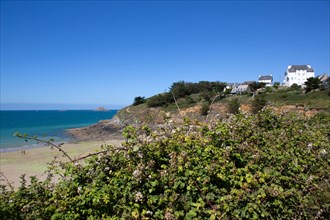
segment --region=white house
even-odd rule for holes
[[[289,87],[294,84],[301,85],[303,85],[305,81],[306,82],[308,78],[313,77],[314,77],[314,69],[309,65],[291,65],[293,66],[288,66],[288,68],[286,72],[285,73],[285,77],[284,82],[285,86]]]
[[[265,86],[272,86],[273,84],[273,76],[271,75],[267,75],[263,76],[259,75],[259,77],[258,82],[261,83],[265,83]]]

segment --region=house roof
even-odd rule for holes
[[[240,85],[240,83],[227,83],[227,86],[234,87],[236,87]]]
[[[250,85],[239,85],[237,89],[240,90],[247,90],[249,86]]]
[[[311,66],[303,65],[292,65],[288,70],[288,72],[296,72],[298,70],[306,70],[308,72],[314,72],[313,68],[309,67]]]
[[[255,83],[257,81],[244,81],[243,84],[248,85]]]
[[[273,80],[273,77],[270,75],[266,75],[268,76],[259,76],[259,80]]]
[[[321,82],[325,81],[329,78],[327,74],[326,73],[321,75],[320,75],[315,78],[319,78]]]

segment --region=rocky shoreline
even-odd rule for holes
[[[80,140],[104,140],[119,139],[123,139],[122,135],[122,131],[124,127],[120,122],[116,116],[112,119],[108,120],[103,120],[93,125],[85,127],[69,129],[67,130],[68,134]]]

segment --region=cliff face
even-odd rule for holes
[[[115,139],[123,139],[121,134],[124,128],[129,125],[138,126],[144,124],[146,124],[151,127],[160,127],[167,119],[171,119],[174,122],[182,122],[183,118],[186,117],[202,121],[205,120],[219,120],[228,117],[227,103],[218,103],[213,103],[209,111],[208,116],[201,116],[200,110],[202,109],[201,104],[197,104],[194,106],[187,108],[181,109],[181,112],[178,110],[167,111],[162,108],[149,108],[144,104],[136,106],[129,106],[117,112],[117,113],[112,119],[101,121],[94,125],[86,127],[73,129],[68,130],[68,133],[81,140],[87,140],[96,139],[100,140]],[[275,112],[281,114],[285,112],[296,112],[307,117],[313,116],[321,110],[315,109],[308,109],[298,105],[285,105],[281,106],[267,106]],[[245,104],[241,104],[240,111],[245,112],[251,112],[251,105]]]

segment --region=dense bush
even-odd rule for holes
[[[274,82],[273,87],[276,89],[278,89],[280,85],[280,82]]]
[[[219,93],[223,92],[225,87],[226,87],[226,83],[221,82],[217,82],[201,81],[197,83],[193,83],[189,82],[180,81],[172,84],[171,88],[170,86],[170,91],[174,94],[176,98],[181,98],[192,94],[199,93]]]
[[[264,110],[255,115],[237,114],[226,120],[205,123],[185,121],[180,124],[174,124],[170,120],[160,128],[153,130],[146,126],[135,128],[131,126],[127,127],[123,134],[126,139],[121,148],[106,147],[104,153],[91,157],[82,165],[72,163],[62,164],[63,177],[55,186],[48,181],[42,182],[33,179],[32,184],[27,186],[22,178],[22,186],[15,192],[2,187],[0,194],[0,209],[2,219],[165,219],[323,219],[330,219],[330,170],[329,121],[324,117],[317,117],[309,119],[301,118],[295,115],[275,115],[268,110]]]
[[[217,82],[201,81],[197,83],[186,82],[182,81],[179,81],[172,84],[169,91],[162,94],[159,94],[148,99],[147,102],[148,107],[159,107],[166,106],[175,102],[174,97],[177,101],[181,98],[189,99],[188,102],[196,102],[189,96],[197,93],[202,93],[203,99],[207,102],[211,102],[211,97],[213,97],[217,94],[223,92],[225,87],[226,87],[226,83],[221,82]]]
[[[321,82],[319,78],[310,77],[310,79],[309,77],[305,83],[304,82],[305,88],[305,92],[307,93],[315,89],[321,88],[320,87]]]
[[[261,88],[265,88],[265,83],[255,82],[253,82],[249,84],[251,88],[252,93],[253,92],[256,91]]]
[[[138,96],[134,98],[133,106],[139,105],[145,103],[146,101],[145,97]]]
[[[293,84],[292,84],[290,88],[287,90],[291,91],[300,90],[301,88],[302,87],[295,83]]]
[[[157,107],[164,106],[170,103],[173,103],[174,101],[173,97],[172,97],[171,93],[165,92],[167,93],[160,94],[150,97],[147,101],[148,108],[149,107]]]

